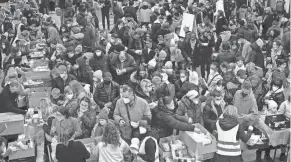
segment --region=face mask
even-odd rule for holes
[[[172,99],[171,103],[166,105],[168,108],[168,109],[173,110],[175,107],[173,100]]]
[[[74,53],[69,53],[68,56],[70,58],[72,58],[74,55]]]
[[[106,124],[106,120],[101,120],[99,121],[100,125],[104,126]]]
[[[125,60],[123,59],[119,61],[123,63]]]
[[[186,78],[180,78],[181,82],[185,82],[186,80]]]
[[[163,75],[162,81],[165,81],[163,82],[168,81],[168,75]]]
[[[218,91],[220,91],[224,88],[221,86],[217,86],[216,89]]]
[[[62,32],[65,32],[67,30],[63,29],[62,28]]]
[[[199,99],[193,99],[193,101],[192,99],[193,103],[197,105],[199,103]]]
[[[277,91],[279,88],[280,87],[274,86],[272,88],[273,91]]]
[[[99,56],[97,57],[101,56],[102,53],[100,52],[96,52],[96,56]]]
[[[67,42],[67,39],[63,39],[63,42]]]
[[[238,78],[238,81],[241,83],[245,82],[244,81],[244,79]]]
[[[66,78],[66,74],[60,74],[60,76],[63,80],[64,79]]]
[[[127,98],[123,98],[125,104],[126,104],[130,103],[130,99]]]
[[[73,94],[68,94],[70,95],[66,95],[67,99],[71,100],[73,98]]]
[[[218,105],[220,105],[222,101],[223,100],[215,100],[215,104]]]
[[[139,127],[139,130],[140,134],[145,134],[147,132],[146,128],[142,127]]]
[[[109,80],[104,80],[104,84],[108,85],[109,84],[112,82]]]

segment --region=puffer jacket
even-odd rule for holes
[[[186,96],[184,96],[178,104],[178,109],[176,110],[176,114],[180,115],[183,118],[180,118],[180,120],[186,122],[186,124],[189,120],[190,117],[194,123],[199,123],[203,125],[202,111],[201,104],[195,104]]]
[[[98,106],[102,109],[106,103],[115,101],[116,100],[119,98],[120,92],[119,86],[116,82],[112,81],[111,82],[111,90],[110,94],[107,93],[104,86],[104,82],[102,82],[99,84],[98,84],[96,88],[93,96],[94,100]]]
[[[106,55],[102,53],[103,54],[99,57],[98,58],[95,54],[94,57],[89,60],[89,64],[93,71],[101,70],[104,73],[109,71],[109,66],[110,62],[108,56],[106,56]]]
[[[179,115],[174,113],[173,110],[168,109],[164,103],[160,102],[158,104],[157,120],[156,118],[158,125],[157,125],[159,132],[159,138],[167,137],[173,134],[173,129],[184,131],[194,131],[195,126],[179,120],[178,121],[177,116],[181,116]]]

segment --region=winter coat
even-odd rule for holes
[[[156,101],[157,101],[156,94],[153,92],[148,93],[150,94],[149,96],[144,93],[139,85],[135,88],[135,93],[137,96],[142,98],[146,100],[148,104],[149,102],[149,104]]]
[[[116,55],[112,58],[111,67],[111,71],[117,83],[119,83],[121,85],[125,84],[130,78],[131,73],[136,70],[136,65],[135,61],[131,55],[126,54],[126,58],[124,62],[122,63],[121,63],[121,62],[118,55]],[[122,69],[126,69],[126,71],[125,73],[121,75],[117,75],[116,71],[117,69],[122,70]],[[122,65],[122,64],[123,64],[123,68]]]
[[[58,161],[59,162],[68,162],[66,161],[75,162],[85,162],[87,161],[85,160],[90,158],[90,153],[86,148],[84,144],[80,141],[78,141],[70,140],[68,146],[66,146],[62,144],[58,144],[56,148],[56,158]]]
[[[278,105],[279,106],[285,101],[285,97],[283,91],[285,89],[281,88],[276,91],[271,93],[270,97],[268,98],[274,100]]]
[[[182,117],[178,119],[187,123],[188,123],[189,119],[190,118],[191,118],[193,122],[192,124],[197,123],[199,123],[203,125],[202,111],[202,107],[200,103],[198,104],[194,104],[187,96],[183,96],[181,100],[179,101],[178,105],[178,109],[176,110],[176,114],[180,115]]]
[[[143,23],[150,23],[151,9],[147,8],[149,9],[143,9],[141,8],[139,12],[140,16],[139,17],[139,21]]]
[[[222,32],[226,30],[225,27],[229,26],[228,25],[228,23],[225,17],[222,17],[218,18],[218,19],[216,23],[216,34],[218,35]]]
[[[77,80],[76,77],[70,74],[68,74],[68,76],[67,80],[64,81],[60,76],[56,77],[57,78],[52,79],[52,89],[55,88],[56,88],[60,89],[61,93],[64,93],[64,88],[69,85],[69,81],[70,82],[73,80]]]
[[[223,112],[224,110],[225,105],[221,104],[222,105],[218,105],[214,104],[214,102],[211,98],[211,100],[206,101],[206,104],[204,108],[203,109],[203,115],[204,125],[205,129],[206,129],[210,132],[214,131],[213,130],[213,127]]]
[[[142,79],[148,79],[148,74],[146,73],[144,78],[137,78],[137,71],[133,72],[130,76],[130,78],[128,82],[129,86],[133,88],[134,89],[138,86],[139,86]]]
[[[82,45],[90,48],[92,49],[93,47],[94,42],[95,44],[95,35],[93,29],[89,28],[90,27],[85,27],[83,32],[84,36]]]
[[[10,85],[8,83],[4,88],[0,94],[0,101],[1,105],[2,105],[0,109],[0,113],[4,113],[11,112],[19,114],[21,114],[25,115],[26,113],[26,111],[24,110],[18,109],[17,98],[18,100],[18,95],[15,93],[11,93],[10,89]]]
[[[282,41],[281,41],[283,49],[288,53],[290,53],[290,26],[289,26],[283,30],[283,34]]]
[[[181,88],[188,83],[190,83],[188,81],[182,82],[179,78],[177,81],[176,79],[174,86],[175,84],[175,91],[176,97],[179,101],[185,94],[182,93]]]
[[[264,69],[264,56],[260,48],[257,44],[256,42],[255,42],[250,45],[252,46],[250,46],[252,50],[249,55],[250,55],[249,60],[247,58],[247,61],[243,63],[247,64],[248,62],[252,62],[257,66],[263,69]]]
[[[233,104],[236,108],[237,106],[238,114],[247,114],[254,113],[258,112],[257,102],[252,90],[250,94],[243,98],[242,93],[241,95],[242,91],[243,90],[239,90],[235,93],[234,97]]]
[[[270,14],[266,15],[263,19],[262,26],[263,30],[262,28],[262,34],[263,36],[266,35],[267,32],[270,27],[271,27],[274,20],[273,15],[268,15]]]
[[[120,120],[124,120],[125,121],[125,125],[122,127],[120,127],[121,135],[123,138],[127,139],[131,139],[133,136],[133,131],[134,131],[131,125],[131,121],[134,122],[139,122],[140,120],[144,120],[151,121],[152,116],[151,111],[148,105],[147,101],[137,96],[134,97],[133,105],[131,106],[127,104],[124,103],[123,98],[118,99],[116,105],[114,112],[114,119],[118,124]],[[127,112],[128,109],[128,114]],[[128,115],[129,113],[129,117]]]
[[[107,56],[103,54],[99,57],[98,58],[95,54],[94,57],[89,60],[89,64],[92,70],[95,71],[100,70],[104,73],[109,71],[109,66],[110,62],[108,56]]]
[[[111,82],[110,87],[111,85],[111,90],[110,94],[107,93],[105,88],[104,86],[104,82],[99,83],[96,88],[94,94],[94,100],[99,107],[102,108],[103,108],[105,104],[109,102],[114,102],[112,101],[117,100],[120,94],[119,90],[120,92],[119,86],[116,82],[112,81]]]
[[[159,20],[156,20],[153,24],[151,28],[152,28],[151,35],[151,39],[154,41],[156,41],[158,37],[157,32],[161,27],[161,22],[160,24]]]
[[[224,50],[226,51],[221,51],[220,55],[219,53],[216,59],[216,63],[217,61],[220,65],[222,62],[233,63],[234,63],[236,59],[234,54],[230,51]]]
[[[48,29],[48,37],[47,42],[49,43],[56,42],[60,44],[62,44],[62,41],[58,32],[56,28],[52,26],[51,25]]]
[[[82,131],[83,132],[81,136],[78,137],[79,139],[90,138],[91,136],[92,131],[96,122],[96,111],[92,109],[89,110],[85,112],[84,112],[83,116],[79,119],[79,122],[81,122],[80,126]]]
[[[191,124],[186,123],[188,122],[181,121],[178,119],[176,118],[182,117],[179,115],[174,113],[173,110],[170,110],[161,102],[158,103],[157,119],[157,123],[158,123],[157,127],[159,131],[159,138],[167,137],[173,134],[173,129],[184,131],[194,131],[195,126]]]
[[[248,11],[248,9],[246,8],[241,8],[238,10],[239,14],[239,19],[245,19],[247,15]]]
[[[79,107],[78,99],[76,98],[74,98],[68,102],[65,106],[65,108],[69,111],[69,115],[75,118],[79,117],[78,116],[77,112],[77,108]]]

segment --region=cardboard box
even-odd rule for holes
[[[35,156],[36,151],[35,144],[33,148],[29,148],[25,150],[19,150],[15,152],[12,153],[9,157],[9,162],[36,162],[36,154]],[[14,142],[10,142],[12,143],[8,143],[8,146],[10,146],[16,143]],[[23,143],[27,142],[27,140],[23,140]]]
[[[210,144],[204,145],[202,143],[198,143],[191,137],[191,133],[194,133],[192,132],[188,132],[180,131],[179,134],[179,136],[182,142],[184,142],[188,148],[188,150],[192,151],[192,155],[195,154],[195,158],[197,155],[198,157],[208,153],[213,153],[217,151],[217,143],[216,139],[212,134],[211,137],[212,139]],[[201,130],[201,132],[206,134],[208,132],[200,123],[194,125]]]
[[[0,123],[3,123],[7,125],[7,129],[3,132],[0,135],[3,136],[16,135],[25,133],[24,132],[24,116],[20,114],[8,113],[0,113]]]
[[[198,155],[197,158],[195,154],[192,150],[191,151],[188,147],[188,154],[193,157],[194,157],[198,160],[201,161],[211,159],[214,157],[215,153],[215,152]]]

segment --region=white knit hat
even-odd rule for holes
[[[198,73],[196,71],[192,71],[192,73],[190,70],[189,75],[189,82],[193,83],[197,85],[199,84],[199,80]]]

